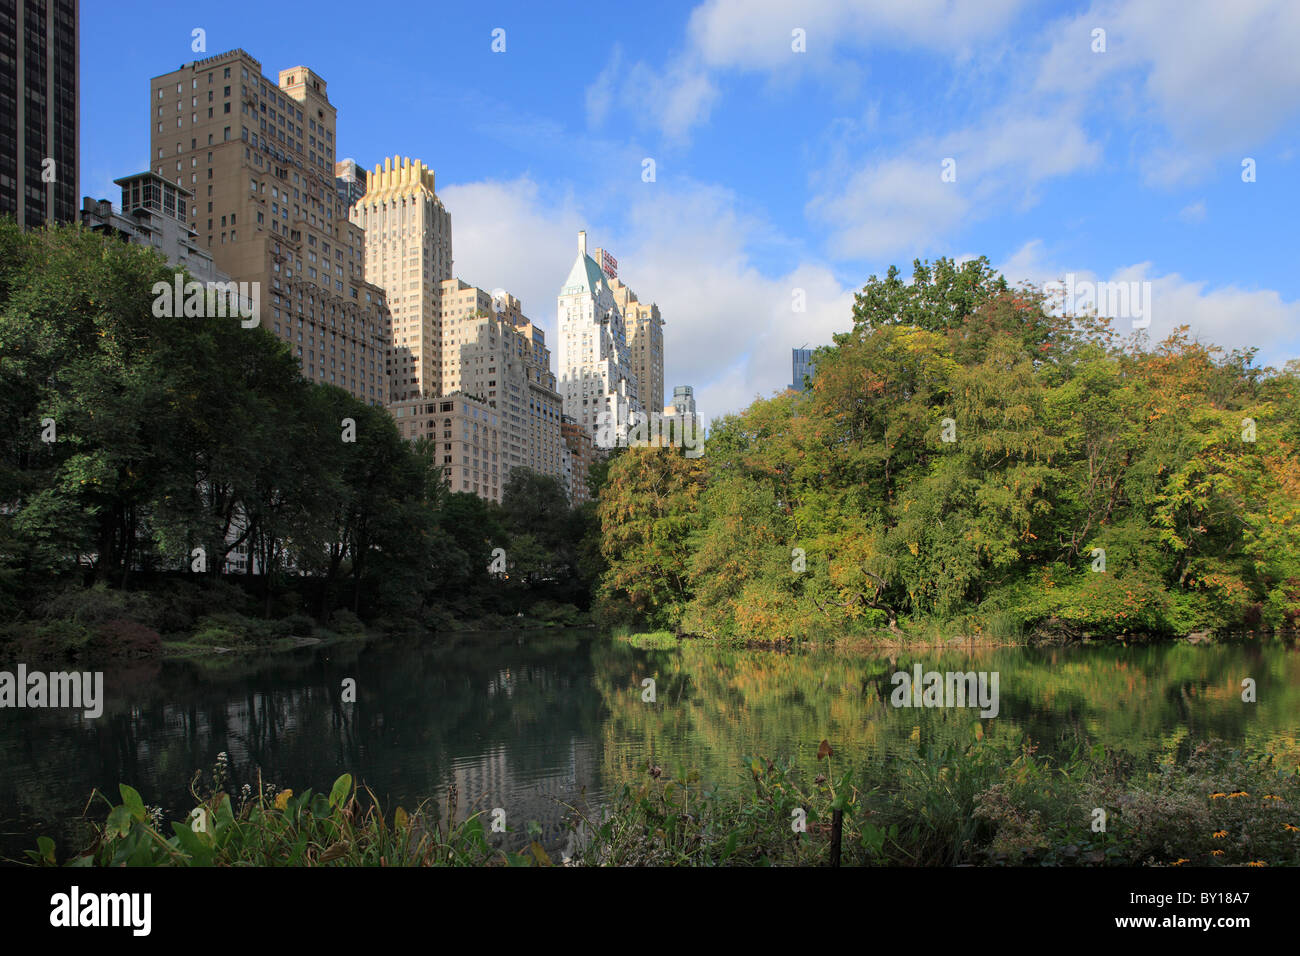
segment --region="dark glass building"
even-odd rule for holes
[[[13,215],[20,225],[37,226],[50,221],[76,222],[79,214],[79,33],[78,28],[79,0],[0,0],[0,215]]]
[[[809,348],[793,348],[792,353],[792,370],[793,382],[789,387],[796,391],[805,391],[805,377],[811,378],[816,370],[812,361],[813,349]]]

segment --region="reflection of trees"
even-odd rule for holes
[[[978,726],[985,735],[1022,734],[1039,744],[1039,753],[1061,756],[1100,743],[1148,765],[1162,754],[1183,754],[1198,741],[1215,737],[1238,743],[1295,748],[1300,707],[1300,660],[1278,645],[1259,647],[1166,645],[1145,647],[930,649],[869,656],[822,651],[788,654],[716,648],[688,641],[679,652],[639,652],[619,643],[594,647],[598,688],[611,714],[604,726],[606,775],[614,780],[641,776],[651,756],[667,769],[679,761],[722,783],[737,783],[743,755],[792,756],[814,774],[816,746],[824,736],[837,748],[837,770],[886,759],[915,745],[965,745],[973,740]],[[1000,714],[996,719],[980,720],[976,709],[892,708],[890,675],[919,661],[926,671],[999,671]],[[656,670],[660,689],[656,706],[640,702],[639,677]],[[1240,701],[1240,678],[1253,675],[1259,686],[1259,704]],[[691,691],[677,699],[669,689],[685,682]]]
[[[476,796],[511,809],[513,826],[522,827],[530,814],[510,801],[524,795],[548,810],[555,805],[541,780],[569,781],[557,796],[571,800],[594,772],[595,755],[583,756],[597,736],[602,702],[590,692],[590,657],[581,651],[584,635],[548,631],[533,635],[459,635],[448,648],[420,643],[321,647],[261,659],[259,666],[208,667],[192,662],[169,662],[147,680],[117,685],[101,719],[84,723],[63,711],[6,711],[0,727],[0,820],[21,815],[51,824],[79,815],[92,788],[116,795],[119,781],[136,786],[150,803],[160,802],[176,819],[188,806],[187,788],[195,769],[210,770],[219,751],[230,754],[230,790],[262,781],[296,789],[325,789],[346,769],[371,786],[389,809],[400,802],[411,808],[428,797],[442,799],[455,767],[471,768],[490,752],[505,769],[490,780],[498,792],[460,795],[460,816],[483,807],[470,805]],[[33,837],[11,822],[0,851],[11,856],[34,844]],[[342,704],[341,683],[346,676],[357,680],[357,703]]]
[[[709,781],[737,785],[743,755],[792,756],[814,774],[816,746],[824,736],[836,747],[835,771],[858,770],[919,745],[966,745],[975,734],[1029,736],[1045,755],[1103,744],[1148,764],[1211,736],[1246,745],[1300,751],[1296,714],[1300,713],[1300,655],[1277,645],[918,650],[871,656],[824,650],[784,654],[687,643],[678,651],[639,651],[620,641],[560,631],[447,636],[436,646],[414,642],[322,647],[214,668],[187,661],[107,673],[105,716],[92,722],[63,710],[0,711],[0,852],[12,856],[33,845],[32,820],[46,832],[79,814],[94,787],[116,796],[118,782],[130,783],[177,818],[188,808],[187,786],[196,768],[209,771],[219,750],[230,753],[231,789],[259,781],[322,791],[345,769],[373,788],[389,809],[435,797],[445,813],[446,786],[458,783],[460,814],[503,805],[516,829],[532,818],[559,825],[555,798],[573,801],[584,785],[594,797],[625,779],[640,779],[650,758],[670,772],[693,766]],[[1000,717],[982,722],[974,710],[896,709],[888,704],[891,674],[916,662],[926,670],[999,671]],[[1239,681],[1247,675],[1258,681],[1259,703],[1241,703]],[[343,705],[339,688],[345,676],[357,679],[358,703]],[[656,678],[657,703],[642,703],[641,679]]]

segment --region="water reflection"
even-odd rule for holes
[[[179,820],[190,806],[187,788],[196,768],[210,769],[218,752],[228,752],[233,786],[266,784],[322,790],[346,770],[370,786],[388,809],[432,799],[444,815],[454,787],[456,816],[500,806],[517,833],[536,819],[550,848],[563,844],[566,806],[598,802],[619,782],[640,776],[651,759],[670,771],[691,766],[724,785],[736,782],[744,755],[792,756],[811,769],[819,740],[830,739],[844,770],[927,744],[964,743],[978,735],[1028,735],[1048,754],[1104,743],[1150,763],[1210,736],[1260,746],[1296,749],[1300,715],[1300,653],[1284,645],[967,649],[874,655],[721,650],[693,643],[678,651],[642,652],[598,634],[560,631],[442,636],[438,642],[314,648],[258,659],[155,663],[106,671],[104,716],[92,722],[72,711],[0,710],[0,853],[11,857],[32,846],[38,831],[75,842],[74,820],[94,787],[113,793],[123,780]],[[1000,672],[1000,716],[982,720],[973,709],[896,709],[889,704],[892,674],[920,662],[926,670]],[[1258,703],[1242,703],[1239,685],[1245,676],[1257,681]],[[657,702],[643,703],[641,680],[656,680]],[[345,678],[356,679],[357,703],[341,702]]]

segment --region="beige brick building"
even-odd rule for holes
[[[388,406],[402,436],[412,441],[427,437],[435,446],[435,461],[441,463],[450,491],[471,493],[500,503],[506,470],[502,455],[501,414],[485,402],[459,392],[441,397],[407,399]]]
[[[460,391],[479,397],[500,412],[506,478],[510,468],[522,466],[563,480],[560,426],[562,411],[543,331],[524,316],[518,298],[498,289],[495,295],[456,278],[441,282],[441,381],[445,392]]]
[[[391,401],[448,394],[456,389],[455,385],[444,386],[442,375],[440,296],[443,282],[452,276],[451,216],[435,193],[435,174],[422,162],[393,157],[367,175],[365,193],[349,212],[350,221],[366,235],[365,277],[387,291],[392,327],[388,372]]]
[[[657,409],[663,404],[664,386],[663,323],[657,304],[640,303],[635,293],[617,277],[617,260],[605,248],[597,247],[592,257],[606,277],[616,305],[624,320],[630,363],[637,382],[637,396],[643,409],[649,412]]]
[[[417,159],[393,157],[367,175],[365,194],[350,208],[350,221],[366,235],[366,278],[387,290],[393,329],[388,369],[393,414],[408,417],[404,431],[410,438],[410,408],[444,404],[440,396],[460,395],[490,412],[496,436],[489,449],[488,468],[465,474],[451,474],[453,491],[469,490],[497,500],[512,467],[524,467],[563,478],[560,401],[544,335],[523,313],[519,300],[503,290],[486,291],[453,276],[451,217],[435,192],[435,173]],[[455,470],[477,460],[474,454],[443,447]]]
[[[212,255],[216,267],[236,281],[261,284],[261,324],[289,343],[307,379],[338,386],[370,404],[383,405],[388,399],[386,361],[389,345],[389,319],[384,290],[365,281],[364,231],[350,223],[335,184],[336,111],[328,99],[325,81],[305,66],[280,71],[277,83],[262,76],[261,63],[241,48],[189,64],[150,81],[151,169],[194,193],[189,224]]]
[[[565,457],[567,466],[566,477],[571,504],[576,507],[591,499],[588,483],[588,472],[595,459],[596,453],[591,436],[583,426],[566,415],[561,424],[561,433],[565,446]]]

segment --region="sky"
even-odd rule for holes
[[[119,200],[113,179],[149,168],[149,79],[192,61],[242,46],[273,80],[284,67],[307,66],[324,79],[338,112],[337,153],[370,168],[395,155],[422,160],[434,170],[438,193],[452,215],[454,273],[479,288],[509,290],[555,343],[556,296],[575,259],[578,230],[618,258],[620,278],[665,319],[665,390],[692,384],[704,419],[738,411],[791,382],[791,348],[822,345],[852,326],[853,294],[895,264],[908,276],[914,259],[987,257],[1012,283],[1060,280],[1149,283],[1151,341],[1186,323],[1200,339],[1230,348],[1258,347],[1258,362],[1277,366],[1300,355],[1300,272],[1295,231],[1300,198],[1300,4],[1290,0],[1122,0],[1043,4],[1014,0],[705,0],[699,4],[431,3],[270,3],[229,0],[192,9],[162,0],[82,0],[82,194]]]

